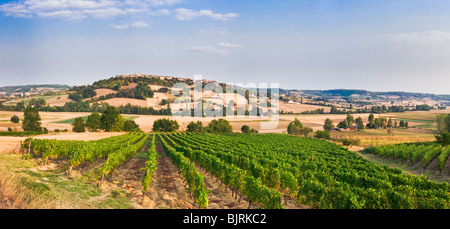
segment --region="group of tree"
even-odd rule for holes
[[[191,79],[180,80],[180,79],[176,77],[168,78],[153,77],[147,76],[125,77],[120,76],[116,76],[110,78],[97,81],[93,83],[94,88],[98,89],[99,88],[108,88],[110,89],[119,88],[122,86],[127,86],[133,83],[137,84],[142,83],[146,85],[160,85],[166,87],[170,87],[176,84],[181,82],[185,83],[189,85],[193,85],[193,80]]]
[[[114,87],[113,89],[118,91],[117,93],[113,93],[105,95],[99,97],[99,100],[105,100],[113,98],[131,98],[144,100],[148,98],[153,98],[154,94],[154,93],[150,87],[146,84],[142,83],[137,83],[139,84],[135,87],[137,88],[129,89],[120,89],[120,87]]]
[[[299,121],[296,117],[295,120],[290,123],[289,124],[287,128],[287,133],[293,135],[302,135],[306,137],[311,133],[313,132],[312,128],[308,127],[304,127],[300,120]]]
[[[355,113],[379,113],[377,114],[384,113],[401,113],[406,111],[407,109],[403,106],[402,105],[396,106],[397,105],[389,106],[383,105],[381,106],[373,106],[369,108],[363,108],[357,109]]]
[[[139,126],[132,120],[126,120],[118,111],[115,107],[110,106],[101,114],[94,112],[86,118],[86,122],[82,117],[76,118],[74,122],[72,123],[74,132],[84,132],[88,130],[91,132],[96,132],[100,130],[103,130],[107,132],[116,132],[125,131],[129,132],[136,131],[140,131]]]
[[[95,97],[97,94],[93,86],[76,86],[72,88],[71,87],[71,91],[75,91],[73,93],[69,94],[69,99],[78,102],[82,101],[83,99]]]
[[[224,119],[214,119],[207,125],[205,127],[201,121],[193,122],[195,121],[191,121],[187,126],[186,132],[193,133],[232,133],[233,129],[229,122]],[[167,118],[159,119],[154,121],[152,130],[156,132],[171,132],[178,131],[180,126],[176,120],[171,120]],[[243,132],[248,133],[256,133],[257,131],[253,129],[246,130],[245,127]]]
[[[403,127],[407,128],[410,124],[406,121],[401,120],[399,123],[396,119],[394,122],[390,116],[389,118],[380,116],[376,119],[374,114],[370,114],[368,118],[368,123],[365,125],[361,116],[355,119],[353,115],[349,114],[348,113],[347,117],[336,126],[337,128],[348,129],[356,129],[360,130],[365,129],[377,129],[392,128]],[[330,131],[336,128],[332,120],[327,118],[324,122],[323,130]]]
[[[436,138],[437,142],[445,146],[450,145],[450,114],[442,114],[437,116],[437,127],[440,134],[436,135]]]
[[[399,123],[396,119],[394,122],[390,116],[388,120],[386,117],[379,116],[378,118],[375,118],[374,114],[370,114],[368,118],[368,123],[366,124],[366,128],[369,129],[379,129],[392,128],[396,128],[400,127],[403,128],[407,128],[409,127],[409,123],[408,121],[400,120],[400,122]]]
[[[74,101],[65,103],[65,105],[61,106],[44,106],[34,106],[38,111],[51,112],[96,112],[103,113],[109,105],[106,103],[100,103],[96,102],[92,103],[92,105],[90,101],[82,101],[76,102]],[[128,114],[151,115],[173,115],[170,107],[164,109],[156,110],[152,107],[148,107],[134,106],[130,104],[125,105],[117,107],[120,114]],[[1,110],[12,111],[25,111],[26,105],[23,101],[18,103],[14,106],[9,106],[1,105],[0,108]]]
[[[28,105],[31,106],[38,107],[42,107],[47,105],[46,100],[42,98],[32,98],[29,103]]]

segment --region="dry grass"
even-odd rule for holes
[[[384,145],[391,145],[409,142],[426,142],[435,141],[434,135],[430,133],[421,133],[415,129],[401,129],[399,130],[395,129],[392,135],[388,135],[386,130],[368,130],[360,131],[338,132],[332,132],[331,136],[333,140],[346,139],[352,139],[358,141],[358,146],[365,147]]]
[[[102,101],[110,105],[111,106],[119,107],[120,106],[125,106],[128,104],[132,104],[130,105],[135,106],[148,107],[148,104],[146,100],[135,99],[129,98],[113,98],[111,99],[110,99]]]
[[[297,113],[301,113],[307,111],[314,111],[318,109],[324,109],[325,112],[330,112],[331,108],[330,107],[320,106],[305,104],[291,104],[281,101],[279,103],[279,109],[280,111]]]
[[[22,178],[19,175],[1,168],[0,169],[0,209],[53,209],[57,207],[57,203],[53,200],[51,200],[33,191],[23,184]]]
[[[52,98],[46,100],[47,104],[52,107],[55,106],[60,106],[60,107],[65,105],[65,103],[70,102],[72,102],[72,100],[68,98],[69,95],[68,94],[64,95],[56,96]]]

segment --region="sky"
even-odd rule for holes
[[[0,0],[0,86],[32,84],[56,84],[83,85],[121,74],[139,73],[193,78],[196,74],[208,79],[229,83],[278,83],[283,89],[363,89],[373,91],[399,91],[450,94],[450,0],[291,0],[100,0]]]

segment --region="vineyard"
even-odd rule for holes
[[[433,161],[437,161],[437,169],[441,174],[445,169],[445,165],[449,157],[450,153],[450,147],[444,147],[439,144],[431,142],[432,143],[406,143],[394,145],[384,145],[376,147],[370,147],[365,149],[365,153],[370,153],[386,157],[400,160],[405,163],[408,163],[412,166],[417,165],[425,169],[430,166]]]
[[[148,147],[144,161],[137,170],[141,171],[139,182],[143,196],[149,196],[155,189],[149,189],[156,175],[164,171],[158,157],[167,157],[183,180],[183,185],[197,208],[208,209],[214,194],[210,189],[211,177],[224,187],[224,192],[232,192],[228,198],[238,202],[245,201],[250,206],[267,209],[300,208],[337,209],[387,209],[420,208],[449,208],[450,201],[449,184],[432,181],[423,176],[406,175],[400,170],[374,164],[364,159],[356,153],[329,142],[310,138],[302,138],[280,134],[188,134],[184,133],[158,134],[131,133],[94,141],[67,141],[28,139],[22,143],[22,147],[29,157],[38,158],[44,164],[54,161],[63,161],[67,175],[82,165],[93,163],[100,163],[94,174],[100,187],[122,166],[141,150]],[[388,152],[390,156],[419,160],[426,164],[433,158],[443,161],[447,159],[450,150],[427,143],[422,146],[413,146],[420,149],[420,153],[399,153],[392,150]],[[383,147],[370,149],[377,152],[387,152]],[[404,144],[398,148],[409,149],[410,145]]]

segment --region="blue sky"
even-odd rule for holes
[[[136,72],[184,77],[192,77],[196,74],[202,74],[204,78],[231,83],[279,83],[281,88],[300,89],[331,89],[340,88],[363,89],[378,91],[405,91],[450,94],[450,1],[418,0],[341,0],[288,0],[284,1],[256,0],[102,0],[14,0],[0,2],[0,86],[39,83],[57,83],[73,85],[90,84],[96,80],[108,78],[118,74],[130,74]]]

